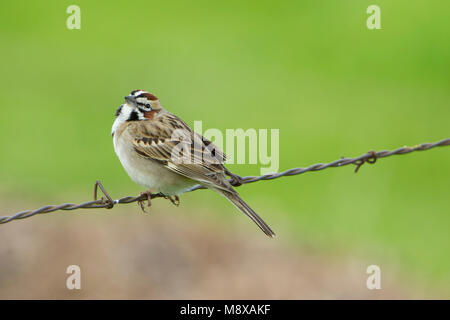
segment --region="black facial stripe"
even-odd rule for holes
[[[147,107],[145,108],[151,109],[150,104],[140,102],[136,102],[137,105],[140,106]]]
[[[132,111],[130,114],[129,119],[128,117],[127,121],[135,121],[139,120],[139,117],[137,112],[136,111]]]
[[[143,109],[139,107],[138,106],[138,110],[142,113],[146,113],[144,112],[150,111],[148,110]]]
[[[122,104],[117,110],[115,114],[116,117],[118,117],[121,113],[123,106]]]

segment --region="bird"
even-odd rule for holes
[[[201,185],[220,194],[226,198],[248,217],[268,236],[274,238],[275,234],[265,221],[243,200],[230,182],[234,181],[236,186],[242,182],[242,178],[228,170],[224,165],[227,156],[214,144],[200,134],[195,132],[182,120],[174,114],[167,111],[161,104],[159,99],[152,93],[142,90],[133,90],[129,95],[125,96],[123,104],[117,109],[111,133],[113,138],[114,150],[126,172],[134,182],[148,189],[140,195],[147,195],[149,207],[152,193],[158,192],[175,204],[179,205],[179,195],[187,192],[197,185]]]

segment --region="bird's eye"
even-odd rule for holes
[[[137,105],[143,107],[150,109],[151,109],[151,105],[149,103],[137,102]]]

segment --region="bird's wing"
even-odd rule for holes
[[[170,170],[194,180],[218,192],[226,197],[262,229],[267,236],[274,237],[275,235],[271,229],[240,197],[225,177],[226,170],[223,164],[225,157],[222,151],[216,147],[213,143],[200,135],[194,132],[180,119],[173,114],[167,113],[158,117],[153,120],[137,121],[130,124],[128,129],[134,138],[133,141],[135,151],[141,156],[152,161],[157,161]],[[216,160],[221,160],[214,162],[208,161],[211,151],[214,150]],[[183,152],[187,152],[188,157],[183,157]]]
[[[192,131],[187,124],[173,114],[166,113],[152,120],[138,121],[131,123],[128,129],[133,137],[134,150],[141,156],[150,160],[157,161],[168,169],[179,174],[195,180],[204,185],[229,191],[232,187],[225,177],[225,168],[223,164],[225,160],[225,154],[211,142],[199,134]]]

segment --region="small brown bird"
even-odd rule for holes
[[[225,157],[224,153],[210,141],[194,131],[182,120],[162,107],[158,98],[151,93],[141,90],[135,90],[125,97],[125,103],[119,107],[116,113],[116,118],[112,128],[112,133],[115,151],[127,173],[134,182],[149,189],[148,191],[141,193],[148,195],[152,192],[159,192],[168,197],[174,203],[173,196],[179,201],[178,195],[182,194],[198,184],[202,185],[219,193],[227,198],[261,228],[266,235],[274,238],[275,234],[271,229],[241,198],[226,178],[228,175],[232,180],[239,181],[240,177],[231,173],[223,164]]]

